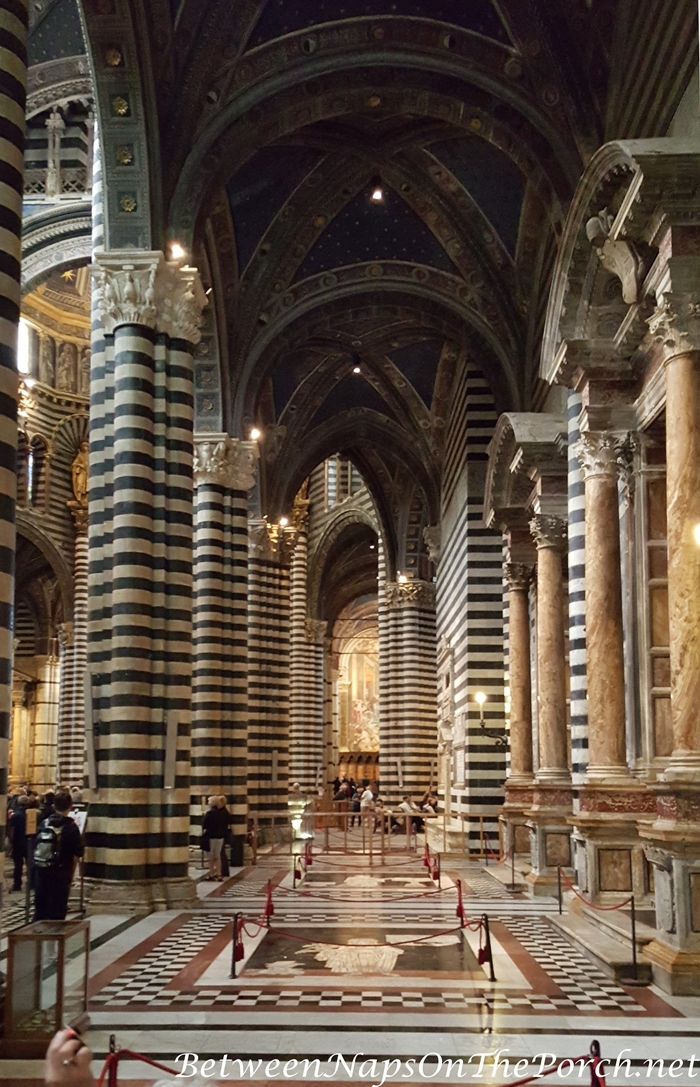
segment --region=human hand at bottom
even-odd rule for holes
[[[44,1078],[46,1087],[95,1087],[95,1080],[90,1069],[92,1058],[92,1052],[72,1029],[67,1028],[58,1032],[51,1041],[46,1054],[44,1066]]]

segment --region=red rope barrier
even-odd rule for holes
[[[282,930],[278,928],[270,928],[268,931],[273,934],[278,934],[294,940],[306,943],[312,942],[332,947],[361,947],[374,948],[384,945],[379,945],[375,943],[357,944],[342,944],[330,941],[315,939]],[[434,938],[434,937],[460,932],[461,926],[457,927],[409,940],[393,943],[385,946],[397,946],[410,945]],[[468,923],[468,927],[475,925],[481,926],[481,921],[473,923]]]
[[[431,896],[455,889],[452,885],[427,891],[390,897],[382,897],[374,901],[378,902],[403,902]],[[327,902],[337,901],[337,897],[330,892],[325,894],[299,890],[278,885],[276,889],[282,892],[295,896],[307,897]],[[338,890],[346,898],[354,891],[362,892],[363,888],[348,888],[338,885]]]
[[[561,875],[568,886],[583,903],[598,911],[604,912],[622,909],[632,901],[633,895],[631,895],[625,900],[619,904],[606,906],[598,905],[588,900],[581,895],[574,885],[568,878],[564,872],[560,869]]]
[[[126,1049],[120,1049],[115,1052],[108,1054],[104,1065],[97,1082],[97,1087],[102,1087],[108,1074],[113,1067],[117,1071],[119,1062],[126,1059],[138,1061],[165,1072],[172,1076],[177,1076],[178,1074],[175,1070],[150,1059],[142,1055]]]

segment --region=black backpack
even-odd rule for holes
[[[33,862],[36,867],[45,869],[58,868],[60,860],[60,850],[62,826],[52,826],[49,821],[45,820],[37,833],[33,857]]]

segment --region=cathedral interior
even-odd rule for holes
[[[85,854],[68,915],[90,918],[89,1039],[100,1067],[109,1039],[170,1064],[184,1048],[205,1058],[318,1056],[364,1049],[382,1059],[508,1053],[530,1068],[538,1053],[574,1058],[597,1037],[607,1058],[628,1046],[633,1076],[646,1076],[650,1058],[690,1060],[700,1027],[700,81],[696,0],[0,0],[0,775],[6,795],[72,788],[86,809]],[[223,796],[230,818],[230,876],[210,883],[199,846],[208,796]],[[0,953],[4,972],[11,933],[28,919],[5,864]],[[242,935],[239,968],[231,978],[232,916],[256,917],[274,888],[275,923]],[[39,1087],[42,1065],[5,1050],[0,1038],[0,1083]],[[358,809],[334,796],[342,778],[372,788],[384,809]],[[482,923],[462,929],[454,907],[464,900],[468,918],[490,918],[489,976]],[[141,1087],[160,1073],[126,1061],[123,1083]],[[420,816],[400,816],[406,796]]]

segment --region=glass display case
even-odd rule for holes
[[[70,921],[41,921],[12,930],[8,934],[7,984],[5,997],[3,1050],[14,1056],[42,1056],[54,1033],[66,1025],[80,1031],[88,1025],[87,998],[89,942],[89,920]]]

